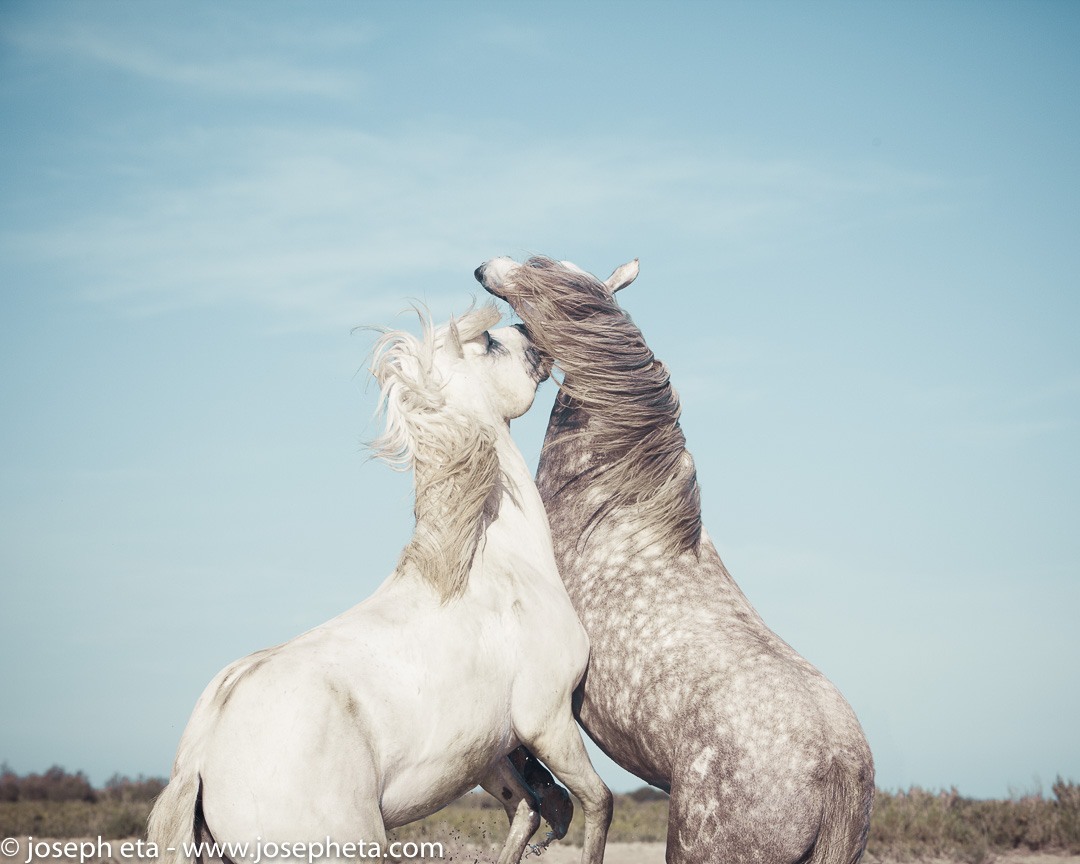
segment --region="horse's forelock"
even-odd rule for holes
[[[516,309],[516,302],[522,300],[538,304],[551,316],[573,320],[590,311],[594,304],[611,303],[611,295],[604,284],[593,275],[549,258],[537,256],[527,260],[524,264],[510,271],[505,281],[508,297]]]
[[[493,302],[488,302],[476,308],[471,308],[462,315],[454,320],[461,339],[466,342],[476,338],[486,330],[492,329],[498,324],[501,318],[501,314]]]
[[[436,362],[437,353],[446,347],[452,325],[456,328],[459,340],[468,342],[498,323],[501,316],[494,303],[485,303],[438,327],[434,326],[424,308],[414,308],[423,329],[419,338],[404,330],[386,330],[376,342],[372,352],[371,372],[380,386],[379,414],[385,419],[386,429],[371,445],[375,455],[400,471],[413,466],[412,442],[408,426],[431,425],[437,414],[446,408],[446,401],[442,391],[445,382]],[[395,443],[390,448],[386,446],[392,439]]]
[[[432,352],[444,349],[451,345],[455,345],[453,349],[460,357],[460,346],[477,338],[481,333],[494,327],[499,323],[501,315],[494,303],[490,302],[478,307],[472,307],[459,317],[452,318],[445,324],[434,330],[431,341]]]

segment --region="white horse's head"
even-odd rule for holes
[[[528,338],[523,324],[491,330],[501,316],[491,303],[438,327],[422,317],[423,332],[420,339],[405,331],[388,331],[376,342],[371,371],[381,387],[381,409],[386,418],[386,432],[372,445],[377,455],[399,470],[406,470],[427,453],[455,447],[456,440],[475,437],[481,428],[501,426],[525,413],[531,406],[539,383],[547,378],[551,362],[544,360]]]
[[[538,385],[547,378],[550,371],[550,362],[543,359],[528,337],[525,326],[521,324],[475,333],[480,322],[472,323],[467,316],[459,322],[452,321],[438,332],[442,339],[434,356],[434,368],[444,381],[443,393],[447,403],[472,416],[477,422],[505,423],[524,414],[532,406]],[[493,307],[489,307],[491,315],[497,315]]]
[[[550,363],[534,348],[522,324],[491,330],[501,316],[491,303],[436,328],[422,317],[423,333],[420,339],[405,331],[388,331],[376,342],[371,369],[380,386],[380,409],[386,420],[385,432],[370,445],[376,455],[398,470],[415,469],[417,531],[401,556],[400,569],[412,564],[448,601],[464,589],[478,540],[497,512],[500,468],[495,442],[510,420],[524,414],[532,404],[538,386],[550,373]]]

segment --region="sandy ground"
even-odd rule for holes
[[[83,856],[76,847],[69,855],[43,857],[39,855],[33,857],[30,864],[137,864],[150,864],[154,859],[141,858],[122,851],[122,840],[107,841],[112,852],[112,857],[92,855]],[[608,843],[605,858],[606,864],[664,864],[664,843]],[[459,844],[448,844],[443,858],[411,859],[416,862],[453,862],[457,864],[496,864],[498,850],[484,850]],[[527,852],[522,864],[578,864],[582,847],[554,844],[538,855]],[[19,846],[15,855],[7,855],[0,851],[0,864],[26,864],[28,856],[27,837],[18,837]],[[93,841],[53,841],[35,837],[34,843],[88,843],[87,850],[93,845]],[[356,864],[363,864],[363,859],[356,859]],[[1057,862],[1041,862],[1041,864],[1057,864]],[[1080,864],[1079,859],[1072,864]]]
[[[82,855],[76,847],[71,854],[45,857],[36,854],[29,864],[150,864],[154,859],[141,859],[122,850],[122,841],[108,841],[113,856]],[[604,861],[608,864],[664,864],[664,843],[609,843]],[[411,859],[416,862],[452,862],[458,864],[495,864],[498,850],[483,850],[459,844],[447,844],[443,858]],[[527,853],[522,864],[576,864],[580,861],[581,847],[554,844],[539,855]],[[13,855],[4,854],[8,847],[0,851],[0,864],[26,864],[28,856],[27,837],[18,837],[18,851]],[[93,845],[93,841],[52,841],[34,837],[34,843],[88,843],[87,850]],[[362,859],[356,859],[357,864],[363,864]],[[1042,862],[1042,864],[1056,864],[1056,862]]]
[[[605,864],[664,864],[664,843],[608,843],[605,856]],[[121,841],[109,841],[113,853],[111,857],[89,855],[82,857],[80,853],[32,857],[30,864],[152,864],[152,859],[142,859],[121,851]],[[442,859],[412,859],[417,862],[453,862],[457,864],[494,864],[497,858],[497,850],[483,850],[458,844],[449,844]],[[538,855],[527,853],[522,864],[578,864],[582,848],[555,843]],[[1045,854],[1020,854],[1012,853],[992,858],[993,864],[1080,864],[1080,856],[1060,856]],[[20,837],[15,855],[5,854],[11,847],[5,846],[0,852],[0,864],[27,864],[27,837]],[[868,856],[863,859],[863,864],[894,864]],[[919,864],[958,864],[951,861],[928,860]],[[356,864],[363,864],[359,858]]]
[[[665,843],[609,843],[606,849],[605,864],[665,864]],[[539,857],[524,857],[522,864],[579,864],[581,851],[580,847],[553,844]],[[1044,854],[1008,854],[993,859],[993,864],[1080,864],[1080,856],[1059,856]],[[862,864],[895,864],[865,857]],[[472,858],[460,858],[454,857],[455,864],[472,864]],[[919,864],[958,864],[951,861],[926,861]],[[486,858],[478,858],[479,864],[485,864]],[[717,864],[723,859],[718,856]],[[496,861],[494,856],[489,861]]]
[[[653,843],[609,843],[606,848],[605,864],[665,864],[665,843]],[[523,857],[523,864],[579,864],[581,853],[581,847],[553,844],[538,857]]]

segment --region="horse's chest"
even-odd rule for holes
[[[657,687],[659,681],[669,676],[668,664],[681,647],[674,644],[672,627],[659,596],[646,581],[627,591],[612,591],[598,568],[587,565],[578,572],[578,582],[568,581],[568,592],[590,641],[590,659],[584,712],[592,714],[597,722],[609,727],[612,735],[617,729],[629,732],[643,726],[664,725],[675,716],[680,695],[670,686]],[[605,572],[612,582],[623,583],[622,573],[614,569]]]

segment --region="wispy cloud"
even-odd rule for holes
[[[908,195],[925,180],[883,168],[826,167],[733,158],[663,140],[623,139],[604,136],[518,140],[496,127],[465,132],[418,123],[411,129],[375,136],[344,127],[235,125],[171,130],[161,138],[101,152],[97,172],[117,179],[79,210],[57,207],[55,213],[71,213],[43,230],[13,232],[0,240],[15,256],[66,264],[74,291],[88,301],[111,304],[129,314],[155,314],[185,307],[241,303],[268,309],[297,327],[312,323],[356,324],[400,307],[403,295],[433,301],[477,290],[469,275],[476,263],[494,254],[565,253],[617,245],[624,256],[627,236],[669,238],[673,248],[722,242],[728,256],[760,254],[774,234],[797,222],[813,226],[821,209],[844,210],[866,200]]]
[[[879,165],[827,165],[740,157],[710,143],[575,132],[529,137],[498,121],[462,130],[446,119],[416,118],[410,128],[389,128],[376,136],[349,125],[257,125],[252,107],[261,96],[286,94],[340,98],[361,88],[363,50],[381,34],[360,19],[338,24],[268,20],[209,4],[199,8],[197,26],[183,16],[129,21],[127,15],[81,15],[77,9],[47,22],[19,22],[0,37],[24,52],[120,71],[146,82],[146,99],[174,88],[204,97],[252,96],[233,120],[208,112],[170,129],[120,115],[109,118],[97,144],[87,129],[75,151],[55,157],[75,178],[47,202],[34,190],[48,227],[10,231],[0,241],[20,261],[51,261],[66,267],[71,292],[132,314],[155,314],[193,306],[245,303],[269,310],[293,324],[364,321],[412,295],[426,300],[476,289],[468,275],[479,260],[493,254],[566,253],[619,246],[618,255],[636,254],[626,239],[646,236],[669,245],[719,249],[728,258],[768,255],[777,234],[798,226],[810,237],[824,224],[820,214],[853,213],[862,201],[910,200],[934,181]],[[539,48],[546,40],[493,23],[482,38]],[[81,171],[87,187],[72,195]]]
[[[248,97],[294,95],[341,98],[355,95],[362,85],[354,65],[332,64],[326,56],[361,48],[374,40],[376,29],[350,25],[331,29],[263,27],[259,33],[235,32],[243,23],[250,30],[253,18],[236,21],[220,20],[218,28],[187,29],[170,20],[169,26],[143,27],[137,31],[123,27],[65,19],[37,28],[18,26],[6,29],[1,39],[23,51],[56,60],[96,65],[153,82],[193,90],[205,95],[244,96]]]

